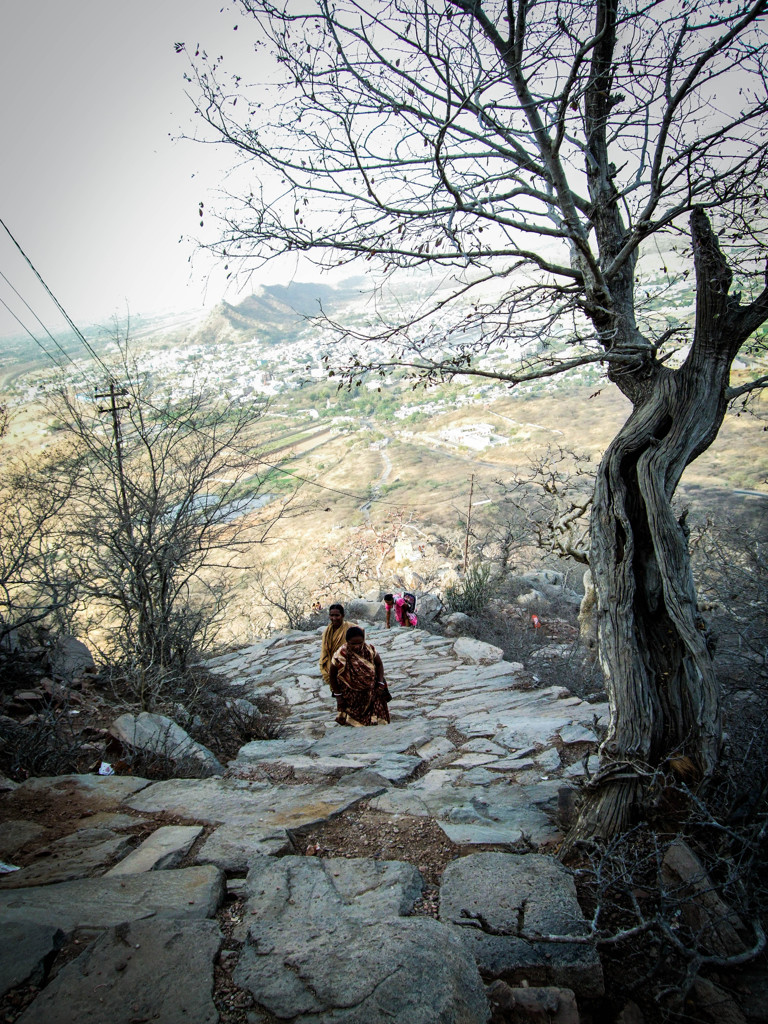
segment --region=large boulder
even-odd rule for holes
[[[413,562],[422,560],[425,556],[425,545],[408,538],[400,538],[395,542],[394,549],[394,562],[397,567],[410,567]]]
[[[482,665],[489,665],[494,664],[502,660],[504,655],[503,650],[490,644],[468,637],[459,637],[454,643],[454,651],[461,661],[471,664]]]
[[[360,598],[356,598],[349,601],[345,604],[345,617],[349,620],[356,622],[364,622],[385,621],[385,608],[383,602],[369,601]]]
[[[110,733],[122,743],[130,748],[167,758],[181,766],[187,765],[194,777],[210,777],[224,774],[224,768],[208,748],[192,739],[187,732],[171,719],[162,715],[142,712],[137,715],[127,713],[116,719],[110,727]]]
[[[439,597],[431,593],[417,594],[416,612],[420,623],[422,625],[434,622],[441,614],[443,610],[443,604]]]
[[[520,607],[528,611],[545,612],[551,608],[551,602],[538,590],[533,589],[521,594],[515,598],[515,603]]]
[[[57,638],[56,642],[50,652],[49,657],[51,671],[55,678],[61,679],[65,682],[71,682],[86,673],[92,673],[96,671],[95,663],[91,653],[84,643],[73,636],[64,635]]]
[[[475,629],[475,622],[471,617],[462,612],[457,611],[449,614],[441,619],[446,636],[464,636],[473,633]]]
[[[515,577],[516,580],[524,581],[533,587],[538,588],[542,586],[551,586],[562,587],[565,581],[565,577],[563,573],[555,570],[534,570]]]

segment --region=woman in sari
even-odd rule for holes
[[[345,610],[341,604],[335,603],[330,605],[329,612],[329,622],[322,635],[319,665],[323,680],[330,686],[330,665],[333,656],[345,641],[347,629],[354,624],[344,620]]]
[[[366,643],[364,630],[357,626],[350,626],[346,633],[346,642],[334,653],[330,666],[330,680],[332,693],[336,697],[338,714],[336,720],[340,725],[355,726],[370,726],[389,723],[390,719],[387,704],[388,691],[386,686],[382,661],[372,644]]]

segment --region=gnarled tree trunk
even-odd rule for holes
[[[597,477],[592,515],[590,563],[597,593],[599,652],[611,709],[610,729],[601,746],[601,769],[565,847],[582,838],[607,838],[629,826],[644,798],[644,780],[670,757],[685,757],[694,765],[699,779],[706,779],[716,766],[721,742],[721,714],[718,688],[696,601],[685,522],[674,515],[672,499],[685,467],[710,446],[717,434],[727,408],[730,366],[765,301],[765,293],[750,306],[742,307],[738,296],[728,296],[731,275],[704,212],[695,211],[691,221],[696,267],[697,300],[694,342],[683,366],[673,371],[654,361],[631,374],[632,381],[615,381],[633,399],[633,411],[604,455]]]

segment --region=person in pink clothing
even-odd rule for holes
[[[415,599],[414,595],[407,593],[395,595],[394,604],[395,616],[397,621],[400,626],[413,627],[417,625],[418,621],[415,611]]]

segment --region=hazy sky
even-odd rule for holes
[[[0,16],[0,83],[3,99],[0,114],[0,215],[66,310],[83,326],[119,313],[145,314],[169,308],[190,309],[222,297],[221,275],[206,286],[206,259],[200,254],[191,268],[187,260],[195,246],[180,238],[198,232],[197,204],[221,184],[235,153],[174,138],[192,130],[191,104],[185,94],[186,57],[175,53],[174,42],[203,46],[211,54],[225,53],[256,79],[264,69],[254,68],[252,23],[242,21],[229,0],[3,0]],[[0,228],[0,270],[42,317],[54,308]],[[37,329],[37,325],[1,276],[0,297]],[[0,303],[0,335],[21,331]]]

